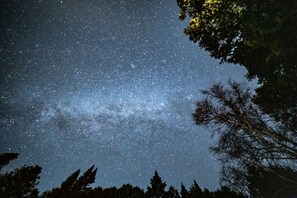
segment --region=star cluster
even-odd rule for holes
[[[67,176],[78,168],[85,169],[93,164],[99,167],[96,184],[104,187],[129,183],[145,188],[154,170],[158,170],[163,179],[170,185],[179,186],[181,181],[188,185],[194,178],[201,186],[213,189],[218,187],[218,162],[210,155],[208,148],[211,142],[209,132],[193,125],[191,114],[195,107],[195,102],[200,96],[198,91],[218,81],[225,81],[229,78],[241,80],[246,71],[237,66],[220,64],[197,46],[189,41],[183,33],[184,24],[178,20],[178,10],[175,1],[159,0],[84,0],[34,0],[28,1],[6,0],[1,2],[0,59],[1,76],[0,93],[0,125],[1,129],[0,140],[0,152],[20,152],[20,158],[12,164],[11,168],[26,164],[37,164],[44,167],[39,187],[44,190],[60,184]]]

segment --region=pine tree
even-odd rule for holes
[[[170,186],[168,192],[167,193],[167,197],[170,198],[180,198],[179,192],[172,186]]]
[[[38,185],[38,181],[40,177],[39,175],[41,172],[42,167],[36,166],[25,166],[21,168],[1,175],[0,176],[0,197],[18,198],[19,197],[30,198],[34,198],[38,196],[38,189],[35,187]]]
[[[65,190],[66,191],[71,191],[69,190],[73,189],[74,186],[80,173],[80,169],[79,169],[73,173],[64,181],[62,183],[60,188]]]
[[[189,196],[189,192],[188,191],[183,184],[182,182],[181,184],[181,193],[180,193],[182,198],[187,198]]]
[[[38,185],[38,181],[40,177],[39,175],[41,172],[42,167],[36,166],[23,166],[22,168],[16,169],[15,170],[8,173],[1,174],[0,177],[0,197],[19,198],[17,197],[32,198],[38,197],[38,189],[35,187]],[[18,157],[18,153],[2,153],[4,154],[0,154],[0,170],[5,166],[12,160],[16,159]]]
[[[190,197],[202,197],[203,193],[200,187],[194,179],[192,186],[191,186],[189,191]]]
[[[45,198],[72,197],[72,198],[77,197],[88,197],[92,190],[92,189],[88,187],[91,184],[95,181],[95,177],[96,175],[97,169],[94,169],[94,166],[91,166],[82,176],[78,177],[80,173],[80,169],[76,171],[72,174],[63,182],[59,188],[55,188],[50,191],[47,191],[43,193],[41,197]]]
[[[94,169],[94,165],[92,166],[80,177],[79,178],[76,182],[73,188],[76,190],[77,190],[87,189],[89,185],[90,184],[91,184],[95,182],[96,172],[97,174],[97,169],[98,168]]]
[[[150,182],[151,186],[149,186],[147,187],[147,191],[146,193],[148,197],[152,198],[156,198],[165,197],[166,195],[165,186],[166,188],[166,183],[162,181],[161,177],[158,174],[156,170],[155,173]]]

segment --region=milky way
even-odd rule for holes
[[[163,0],[65,0],[61,1],[51,0],[20,1],[16,0],[3,0],[1,4],[1,21],[0,66],[1,70],[0,101],[0,152],[20,152],[20,158],[9,165],[10,169],[26,164],[30,165],[35,164],[42,166],[43,170],[40,182],[40,189],[44,190],[58,185],[70,174],[80,168],[84,170],[94,164],[98,167],[96,184],[104,187],[129,183],[146,188],[155,169],[168,184],[178,188],[183,181],[187,186],[195,179],[201,186],[213,189],[218,188],[218,163],[208,150],[211,141],[209,132],[194,125],[191,115],[195,107],[195,101],[201,97],[199,91],[218,81],[226,82],[228,78],[242,80],[245,72],[240,66],[221,65],[195,44],[191,43],[183,33],[184,24],[178,20],[178,9],[175,1]]]

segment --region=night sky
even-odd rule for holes
[[[39,186],[41,191],[57,186],[72,173],[79,168],[84,171],[93,164],[98,167],[98,171],[95,185],[104,187],[117,186],[128,183],[145,188],[156,169],[167,184],[179,188],[182,181],[188,187],[194,178],[203,188],[216,189],[219,185],[218,175],[219,164],[207,149],[211,143],[211,134],[205,129],[194,125],[191,115],[195,108],[195,103],[201,96],[199,90],[206,88],[216,82],[226,82],[229,78],[244,81],[245,70],[239,66],[220,64],[188,39],[182,32],[187,24],[178,20],[178,8],[175,0],[11,0],[1,0],[0,20],[1,24],[0,33],[0,152],[20,152],[19,158],[11,163],[7,170],[25,165],[40,165],[43,169]]]

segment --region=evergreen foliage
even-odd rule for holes
[[[167,193],[167,197],[170,198],[180,198],[180,196],[178,190],[177,190],[172,186],[170,186]]]
[[[197,197],[202,197],[203,194],[202,190],[195,180],[194,179],[192,186],[190,188],[189,193],[189,197],[194,197],[192,198]]]
[[[161,197],[159,198],[165,197],[166,193],[165,191],[166,183],[162,181],[161,177],[159,176],[157,171],[155,171],[155,173],[150,182],[150,186],[147,187],[147,191],[146,193],[148,197],[152,198],[156,198]]]
[[[19,198],[94,198],[150,198],[176,198],[191,197],[214,198],[233,198],[233,194],[237,194],[228,188],[211,192],[205,188],[203,192],[195,180],[189,190],[189,192],[182,183],[180,194],[172,185],[166,191],[166,183],[164,183],[156,170],[150,181],[150,186],[148,186],[146,192],[137,186],[133,186],[130,184],[123,184],[120,188],[112,187],[104,189],[100,187],[92,187],[90,186],[95,180],[97,169],[93,166],[92,166],[80,176],[80,169],[74,172],[62,182],[60,186],[44,192],[41,195],[36,187],[39,180],[39,175],[41,172],[41,167],[37,166],[24,166],[22,168],[6,173],[0,175],[0,197]],[[6,160],[5,164],[16,158],[18,154],[1,154]],[[216,196],[217,193],[220,196]],[[0,160],[5,161],[0,158]]]
[[[41,197],[46,198],[65,197],[82,197],[87,196],[92,192],[92,188],[88,186],[93,183],[94,183],[97,170],[98,169],[94,169],[94,166],[91,166],[82,176],[78,177],[80,173],[80,170],[75,171],[74,173],[69,176],[66,180],[62,182],[61,186],[59,188],[55,188],[50,191],[47,191],[42,194]]]
[[[1,170],[4,166],[5,166],[11,162],[9,161],[15,160],[13,159],[17,159],[18,155],[18,153],[3,153],[1,154],[0,155],[0,172]]]
[[[41,169],[43,169],[39,166],[24,166],[8,173],[6,173],[0,174],[0,197],[19,198],[33,198],[38,197],[38,193],[39,193],[38,189],[35,187],[38,185],[38,181],[40,177]],[[12,160],[17,158],[18,154],[16,153],[4,153],[0,155],[0,159],[2,167],[7,164]]]
[[[181,184],[181,193],[180,193],[182,198],[184,198],[188,197],[189,193],[187,189],[186,188],[182,182]]]

